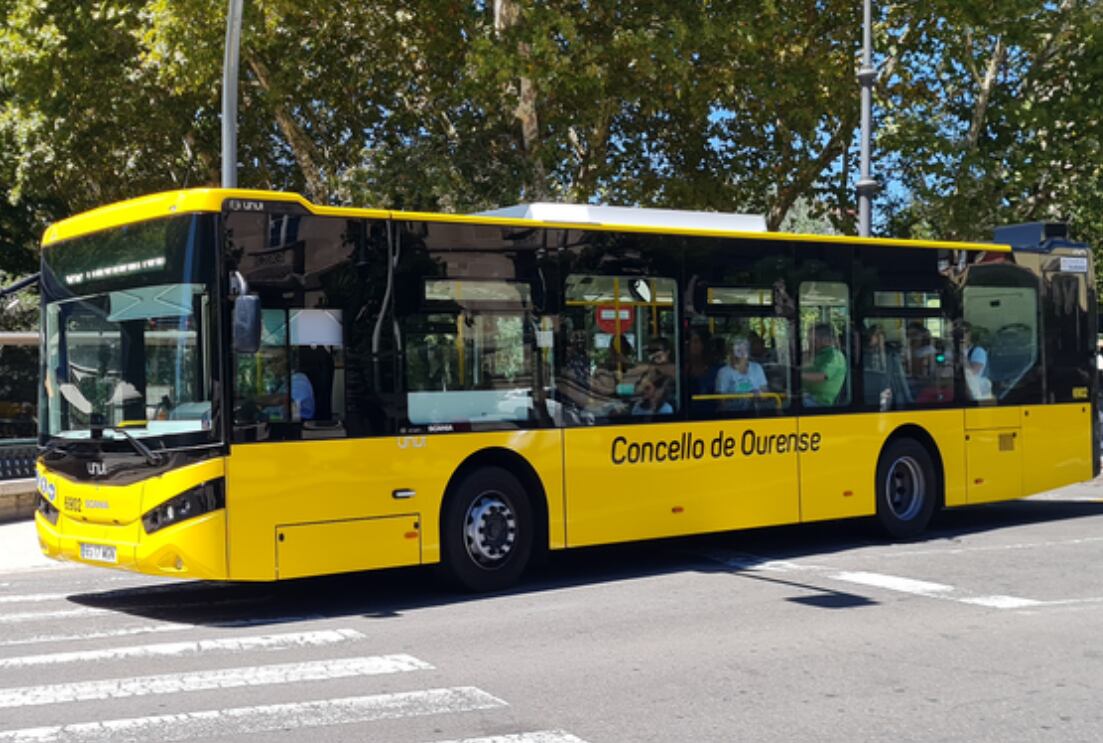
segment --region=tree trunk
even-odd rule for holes
[[[548,199],[547,176],[542,159],[540,132],[537,105],[538,92],[531,78],[523,75],[518,80],[518,101],[513,114],[520,124],[522,149],[529,164],[531,176],[526,197],[534,202]],[[494,22],[495,32],[500,36],[509,29],[517,26],[520,21],[520,9],[515,0],[494,0]],[[528,44],[520,42],[517,49],[518,55],[523,63],[527,62],[532,51]]]
[[[293,153],[303,175],[306,187],[305,197],[314,203],[327,201],[328,194],[322,174],[317,162],[316,148],[309,136],[295,120],[284,101],[273,93],[270,82],[271,78],[267,67],[260,59],[248,58],[248,66],[256,77],[259,86],[269,98],[273,109],[277,124]]]

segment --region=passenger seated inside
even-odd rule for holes
[[[805,367],[801,374],[804,392],[804,405],[811,407],[823,407],[837,404],[847,374],[847,358],[837,347],[836,337],[831,325],[827,323],[820,323],[813,326],[809,342],[811,361]]]
[[[761,365],[750,360],[750,345],[747,339],[737,335],[732,341],[728,364],[718,370],[716,380],[716,389],[718,394],[734,396],[721,402],[721,409],[727,411],[747,410],[752,408],[757,397],[767,391],[768,385],[766,376]]]
[[[719,359],[713,357],[713,345],[711,335],[706,327],[696,326],[689,329],[687,375],[691,397],[695,395],[704,395],[713,394],[715,390],[716,376],[722,365]]]
[[[872,325],[867,330],[867,335],[862,362],[863,367],[864,399],[867,404],[877,405],[880,410],[888,410],[894,407],[901,407],[911,401],[911,395],[898,350],[886,341],[886,335],[880,325]]]
[[[975,342],[973,325],[965,321],[962,325],[962,359],[967,391],[972,400],[987,400],[992,398],[992,385],[988,375],[988,354],[986,349]]]
[[[632,415],[643,416],[672,414],[674,410],[668,399],[670,384],[670,378],[665,376],[658,368],[653,368],[644,374],[636,389],[638,399],[632,408]]]

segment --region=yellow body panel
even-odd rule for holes
[[[116,486],[74,482],[48,470],[39,462],[40,491],[44,482],[51,484],[56,494],[55,505],[59,511],[57,524],[50,524],[40,513],[35,518],[42,551],[53,558],[82,562],[80,544],[116,546],[117,563],[89,562],[96,565],[153,574],[208,579],[223,579],[227,576],[225,511],[219,510],[146,534],[141,523],[142,513],[197,485],[222,476],[224,471],[223,458],[214,458],[128,485]],[[90,502],[98,507],[89,510]]]
[[[881,450],[890,435],[903,426],[915,426],[925,431],[934,441],[941,459],[946,483],[946,501],[949,506],[964,502],[964,458],[962,442],[962,412],[958,410],[945,410],[807,417],[800,420],[801,432],[818,433],[822,442],[818,449],[801,455],[801,515],[803,522],[872,514],[876,512],[876,470]]]
[[[1091,477],[1091,407],[1077,404],[1002,409],[921,411],[616,426],[234,445],[230,457],[211,459],[134,485],[115,487],[71,482],[39,466],[40,475],[55,486],[61,512],[56,527],[39,514],[36,521],[43,550],[52,557],[80,561],[80,543],[116,546],[119,567],[154,574],[216,579],[267,580],[440,561],[439,519],[444,492],[459,467],[470,457],[495,451],[512,453],[529,464],[541,483],[547,499],[549,547],[557,548],[874,514],[876,465],[885,440],[904,425],[920,428],[934,440],[944,474],[947,506],[1020,497]],[[200,483],[225,474],[228,508],[145,535],[139,518],[115,519],[140,513]],[[65,498],[110,502],[98,521],[65,505]],[[966,428],[966,421],[985,426],[1022,421],[1022,426]]]
[[[772,450],[769,455],[746,454],[745,446],[754,452],[754,441],[744,441],[745,434],[757,439],[796,433],[796,420],[791,419],[746,420],[568,429],[565,433],[567,540],[570,546],[585,545],[794,522],[799,519],[797,481],[797,452]]]
[[[276,527],[277,556],[276,570],[278,578],[284,579],[323,574],[389,567],[393,565],[414,565],[420,562],[420,525],[418,515],[408,515]]]
[[[1020,435],[1017,429],[992,429],[970,430],[966,435],[968,503],[978,503],[1017,498],[1023,496],[1022,479],[1022,451]]]
[[[1022,487],[1024,496],[1091,479],[1093,475],[1091,432],[1092,407],[1082,402],[1058,405],[1024,407],[1022,414]]]
[[[230,516],[229,529],[230,579],[271,580],[277,577],[276,550],[277,529],[323,522],[338,522],[397,516],[416,517],[420,524],[420,555],[409,549],[408,539],[362,543],[362,550],[335,561],[319,555],[317,570],[297,566],[295,575],[360,570],[366,560],[375,568],[439,562],[439,515],[443,495],[454,473],[467,458],[476,452],[497,449],[514,452],[530,464],[541,482],[548,501],[549,544],[553,548],[564,546],[562,482],[561,430],[545,430],[247,444],[235,445],[227,464],[227,505]],[[413,491],[413,497],[397,499],[394,491]]]

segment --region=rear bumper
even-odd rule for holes
[[[211,580],[224,580],[228,577],[226,559],[226,513],[223,509],[172,525],[150,535],[145,533],[140,522],[123,525],[106,525],[83,522],[60,513],[57,524],[52,524],[36,511],[35,522],[42,553],[55,559],[155,575]],[[106,546],[115,548],[115,562],[81,559],[81,544]]]

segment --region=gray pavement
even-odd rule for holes
[[[250,740],[543,743],[618,741],[1097,741],[1103,730],[1103,489],[1097,481],[1022,501],[946,512],[923,541],[887,544],[866,521],[805,525],[558,554],[514,592],[486,597],[459,596],[440,589],[427,569],[402,570],[272,585],[180,583],[74,566],[44,567],[29,523],[0,526],[0,741]]]

